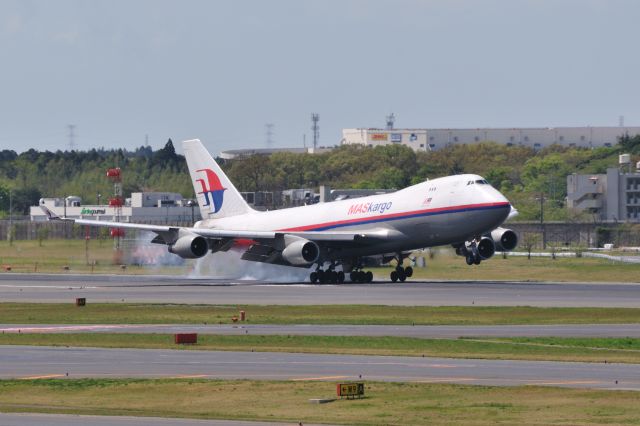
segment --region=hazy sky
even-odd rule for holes
[[[396,113],[396,127],[524,127],[617,125],[621,115],[627,125],[640,125],[640,68],[639,37],[640,1],[630,0],[447,0],[225,1],[56,1],[0,0],[0,149],[67,149],[67,124],[76,124],[76,148],[143,146],[146,134],[153,149],[161,148],[168,139],[200,138],[213,153],[232,148],[265,147],[265,123],[273,123],[275,146],[302,146],[303,134],[311,141],[311,112],[320,113],[320,142],[324,145],[337,144],[345,127],[383,127],[385,114]]]

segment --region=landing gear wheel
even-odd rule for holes
[[[352,271],[351,273],[350,271],[349,277],[351,282],[356,282],[357,280],[357,271]]]
[[[335,284],[338,282],[338,274],[336,271],[332,271],[329,273],[330,279],[330,283]]]
[[[467,255],[466,257],[466,261],[467,265],[472,265],[474,263],[474,259],[472,255]]]
[[[341,284],[345,282],[345,275],[343,271],[341,271],[337,273],[337,282]]]
[[[411,266],[407,266],[404,271],[407,278],[410,278],[413,274],[413,269]]]
[[[394,283],[398,281],[398,274],[395,270],[390,273],[390,278],[393,283],[394,281]]]
[[[324,271],[320,270],[317,273],[318,282],[322,284],[326,283],[326,274]]]
[[[367,271],[365,274],[365,282],[367,283],[371,283],[373,279],[373,275],[371,271]]]
[[[399,281],[404,282],[406,279],[407,278],[405,272],[403,268],[401,271],[397,273]]]
[[[315,284],[318,280],[318,276],[317,272],[312,272],[310,275],[310,282]]]
[[[474,264],[477,265],[479,265],[481,263],[481,259],[478,255],[474,260]]]

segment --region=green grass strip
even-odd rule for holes
[[[0,412],[28,412],[175,417],[210,419],[222,419],[360,425],[387,425],[440,424],[455,425],[538,424],[640,424],[640,392],[524,386],[520,387],[498,387],[413,383],[389,383],[365,382],[365,398],[360,400],[340,400],[327,404],[309,404],[308,399],[335,396],[335,382],[232,381],[184,379],[140,380],[87,379],[75,380],[0,380]]]
[[[293,324],[430,325],[496,325],[553,324],[607,324],[640,323],[640,308],[596,308],[486,307],[453,307],[344,305],[286,306],[280,305],[185,305],[169,304],[93,303],[89,299],[86,307],[75,307],[73,303],[0,303],[0,323],[5,324],[215,324],[230,324],[234,316],[239,316],[239,311],[244,310],[247,315],[247,322],[255,324]]]
[[[85,333],[87,334],[0,334],[0,345],[25,345],[124,348],[157,349],[290,352],[304,353],[421,356],[459,358],[533,360],[640,363],[640,350],[631,348],[640,348],[640,339],[434,339],[427,339],[396,337],[320,336],[199,335],[197,345],[174,345],[173,335],[156,334]]]

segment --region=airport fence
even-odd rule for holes
[[[0,220],[0,241],[8,241],[10,234],[13,240],[63,239],[85,239],[87,236],[92,239],[103,238],[109,238],[109,228],[103,228],[80,225],[76,225],[66,222],[45,222],[25,220],[14,220],[10,222],[9,220]],[[148,220],[145,224],[151,224],[175,226],[192,226],[191,222],[185,222],[167,223],[163,221],[156,223]],[[127,230],[126,235],[129,237],[135,237],[138,233],[134,230]]]
[[[602,247],[606,244],[612,244],[616,247],[632,246],[636,247],[640,246],[640,224],[574,222],[570,223],[560,222],[549,222],[542,224],[538,222],[512,222],[503,226],[512,229],[519,235],[521,248],[525,238],[531,238],[534,242],[533,247],[537,249],[544,248],[548,246],[563,247]],[[9,229],[14,240],[63,239],[84,239],[88,236],[92,239],[100,238],[109,239],[109,229],[77,225],[65,222],[44,222],[14,219],[11,224],[9,220],[0,220],[0,241],[6,241],[9,237]],[[192,226],[191,222],[178,222],[172,223],[147,221],[143,223],[151,224],[177,226]],[[139,233],[132,230],[127,230],[126,234],[128,238],[135,238]]]

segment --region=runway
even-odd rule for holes
[[[345,380],[361,380],[422,383],[456,383],[482,385],[531,385],[610,389],[640,390],[640,366],[629,364],[548,362],[379,356],[298,354],[290,353],[115,349],[12,346],[0,346],[0,378],[15,379],[104,377],[163,378],[206,378],[307,381],[312,380],[340,381]]]
[[[170,418],[148,417],[114,416],[75,415],[57,414],[29,413],[0,413],[0,425],[5,426],[45,425],[50,426],[82,426],[86,425],[97,426],[213,426],[265,426],[294,425],[294,423],[270,422],[259,422],[224,420],[205,420]]]
[[[287,335],[322,336],[363,336],[376,337],[385,336],[425,338],[494,337],[630,337],[640,338],[640,324],[596,324],[566,325],[521,325],[487,326],[428,326],[358,325],[267,325],[263,324],[247,325],[159,324],[92,324],[82,325],[20,324],[0,324],[0,333],[140,333],[144,334],[153,333],[163,334],[186,333],[197,333],[205,335]]]
[[[55,275],[13,274],[0,274],[0,300],[7,302],[71,302],[77,297],[85,297],[91,302],[179,303],[192,304],[267,304],[290,305],[329,304],[355,304],[417,306],[519,306],[562,307],[640,307],[640,285],[628,283],[588,283],[483,282],[429,281],[420,282],[326,285],[286,284],[158,276],[98,275]]]

